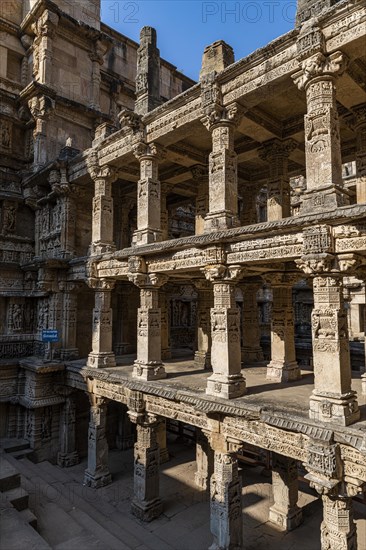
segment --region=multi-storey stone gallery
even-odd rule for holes
[[[0,288],[0,436],[28,441],[33,461],[51,460],[66,469],[88,455],[83,483],[95,489],[113,483],[108,464],[108,434],[122,448],[134,445],[134,515],[147,522],[161,515],[164,505],[159,493],[159,460],[167,460],[166,426],[173,421],[189,427],[196,434],[197,486],[210,491],[212,549],[245,549],[238,458],[244,448],[260,449],[271,459],[273,500],[268,520],[284,531],[295,529],[303,520],[298,504],[298,467],[324,504],[319,547],[334,550],[361,548],[353,517],[353,498],[361,498],[366,486],[366,454],[364,325],[366,265],[366,0],[298,0],[295,29],[235,63],[232,47],[220,40],[203,51],[199,82],[193,82],[160,57],[155,28],[142,27],[139,45],[100,22],[100,1],[10,0],[0,6],[1,181]],[[89,426],[79,420],[83,412],[89,414]]]

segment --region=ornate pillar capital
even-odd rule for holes
[[[349,61],[347,55],[340,51],[337,51],[327,56],[320,52],[302,61],[301,66],[301,71],[297,73],[292,77],[296,86],[301,90],[306,89],[311,82],[318,77],[322,78],[326,77],[330,77],[334,78],[342,75],[346,69]]]

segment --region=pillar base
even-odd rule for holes
[[[228,229],[240,226],[240,222],[238,217],[230,212],[224,211],[206,215],[204,222],[204,232],[209,233],[213,231]]]
[[[133,233],[132,242],[133,245],[143,245],[162,241],[162,231],[157,229],[152,229],[148,228],[150,229],[145,229],[137,230]]]
[[[278,383],[295,381],[301,379],[301,372],[299,367],[296,361],[291,362],[287,363],[280,361],[271,361],[267,367],[266,379]]]
[[[304,214],[320,212],[332,210],[346,204],[345,196],[342,189],[338,186],[332,184],[319,189],[306,191],[302,196],[303,200],[300,210],[300,215]]]
[[[139,519],[145,522],[149,522],[156,518],[160,516],[163,510],[163,506],[160,499],[155,499],[149,502],[142,502],[135,500],[132,501],[131,506],[131,512]]]
[[[100,255],[106,253],[112,253],[116,251],[116,247],[114,243],[110,243],[94,242],[96,243],[92,243],[89,247],[89,255]]]
[[[246,384],[245,380],[241,374],[229,376],[227,377],[214,374],[207,381],[206,394],[226,399],[230,399],[239,397],[243,396],[246,392]]]
[[[361,376],[362,388],[362,395],[366,395],[366,373]]]
[[[73,360],[78,359],[79,355],[79,351],[78,348],[70,348],[68,349],[61,349],[60,352],[60,359],[64,361],[69,361]]]
[[[198,487],[203,490],[207,490],[209,488],[208,477],[209,476],[203,476],[200,472],[196,472],[194,476],[195,485]]]
[[[58,452],[57,457],[57,465],[64,468],[70,467],[75,465],[79,463],[79,456],[77,451],[73,451],[75,452],[68,453],[64,453]]]
[[[97,368],[116,367],[116,361],[115,356],[113,352],[107,352],[93,353],[93,352],[89,354],[87,362],[87,367]]]
[[[162,360],[164,360],[171,359],[172,355],[171,350],[169,349],[163,349],[161,352],[161,356]]]
[[[194,361],[194,366],[198,368],[208,370],[212,370],[211,363],[211,357],[210,353],[203,351],[197,351],[195,352]]]
[[[152,361],[146,364],[139,361],[135,361],[133,371],[133,378],[138,378],[138,379],[147,381],[163,379],[167,377],[163,364],[161,362],[157,362]]]
[[[261,347],[251,347],[249,348],[243,347],[241,351],[241,361],[244,363],[250,363],[259,362],[264,360],[264,357],[263,352]]]
[[[99,488],[108,485],[112,482],[112,476],[107,470],[93,474],[86,470],[84,476],[83,485],[93,488]]]
[[[269,509],[269,521],[278,526],[281,530],[286,531],[290,531],[298,527],[302,523],[303,519],[302,514],[302,510],[297,507],[295,509],[288,511],[281,511],[274,506]]]
[[[330,394],[322,394],[313,392],[310,398],[309,418],[319,421],[338,424],[343,426],[347,426],[352,424],[360,419],[360,411],[358,407],[356,392],[352,391],[340,397],[335,397]]]

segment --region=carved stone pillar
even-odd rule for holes
[[[84,485],[97,488],[107,485],[112,481],[108,466],[108,446],[106,434],[107,401],[105,398],[99,397],[93,394],[89,394],[90,404],[91,402],[88,438],[88,462],[84,477]]]
[[[140,245],[161,241],[162,240],[161,219],[161,189],[160,182],[158,178],[158,150],[154,144],[147,145],[141,142],[135,148],[134,153],[140,164],[140,180],[138,181],[137,200],[137,229],[134,233],[133,238],[133,244]]]
[[[302,376],[296,360],[294,325],[294,319],[292,299],[292,286],[297,279],[291,275],[276,273],[265,275],[266,281],[271,284],[273,297],[271,324],[271,360],[267,367],[267,379],[276,382],[287,382],[297,380]]]
[[[196,205],[195,222],[195,235],[204,234],[205,222],[205,217],[209,210],[209,191],[208,174],[207,167],[203,165],[194,165],[191,169],[192,176],[194,181],[197,186]]]
[[[241,353],[241,358],[244,363],[249,363],[263,360],[263,352],[260,343],[261,336],[259,322],[259,315],[257,299],[257,293],[261,285],[258,283],[251,283],[245,282],[240,286],[243,294],[243,345]]]
[[[198,428],[196,428],[196,461],[195,484],[200,488],[204,490],[208,489],[210,486],[210,479],[214,469],[214,453],[204,432]]]
[[[356,116],[355,129],[357,137],[356,169],[357,182],[356,187],[357,203],[366,203],[366,103],[353,108]]]
[[[60,421],[60,449],[57,455],[57,464],[61,467],[69,467],[79,463],[79,458],[75,443],[75,405],[74,396],[72,395],[73,389],[65,386],[57,393],[62,393],[65,397],[65,402],[62,407]]]
[[[171,358],[170,339],[170,334],[169,319],[168,308],[169,306],[167,294],[164,290],[159,290],[159,304],[161,312],[161,357],[163,360]]]
[[[95,40],[93,51],[89,55],[92,62],[92,67],[91,82],[89,104],[90,107],[97,110],[100,110],[100,99],[101,77],[101,67],[104,61],[104,56],[108,48],[107,43],[104,43],[100,40]]]
[[[141,29],[140,36],[140,44],[138,50],[137,61],[136,84],[136,93],[135,112],[143,116],[156,107],[161,104],[160,83],[160,53],[157,47],[157,38],[156,29],[146,26]]]
[[[321,549],[324,550],[341,548],[347,550],[358,550],[356,525],[353,518],[352,497],[327,494],[322,494],[323,508],[323,521],[321,525]]]
[[[305,118],[305,140],[307,189],[303,196],[303,201],[301,207],[302,212],[331,210],[344,204],[342,173],[342,166],[340,136],[336,99],[336,77],[343,73],[347,64],[347,57],[341,52],[335,52],[326,57],[324,53],[324,38],[319,28],[312,28],[307,36],[300,35],[298,40],[299,60],[302,60],[302,71],[294,75],[294,80],[299,89],[306,91],[307,111]],[[318,49],[317,53],[308,57],[307,44],[312,44],[311,54]],[[311,42],[307,39],[311,33]]]
[[[196,280],[195,285],[198,291],[197,329],[197,348],[194,359],[194,363],[197,368],[211,369],[211,348],[212,344],[211,333],[211,326],[210,322],[211,310],[214,306],[212,286],[209,281],[201,280]]]
[[[59,16],[55,13],[49,10],[45,10],[32,26],[32,29],[36,36],[33,45],[33,75],[36,81],[51,88],[53,83],[52,78],[53,65],[52,63],[53,51],[53,40],[59,20]]]
[[[169,226],[169,218],[167,206],[167,194],[168,188],[167,184],[161,184],[161,232],[162,230],[161,237],[161,241],[168,240]]]
[[[116,282],[112,280],[89,278],[88,285],[95,290],[95,306],[93,310],[92,348],[92,352],[88,355],[87,365],[90,367],[112,367],[116,365],[115,355],[112,350],[112,320],[111,297],[111,293]]]
[[[77,293],[80,289],[80,285],[71,282],[63,283],[62,289],[63,297],[62,324],[62,347],[60,350],[60,356],[61,360],[72,360],[78,358],[79,352],[77,345],[77,304],[78,302]]]
[[[240,322],[240,313],[235,302],[235,284],[241,273],[241,269],[235,266],[227,268],[223,265],[217,265],[204,268],[205,277],[212,282],[214,293],[214,306],[211,310],[211,335],[212,339],[211,358],[213,373],[208,379],[206,394],[229,399],[241,396],[246,392],[245,380],[241,373]]]
[[[211,440],[214,450],[214,472],[211,477],[210,486],[211,497],[210,502],[210,520],[211,532],[214,538],[213,544],[210,546],[210,550],[242,550],[243,546],[242,533],[242,523],[241,482],[238,472],[238,465],[236,454],[223,445],[217,445],[217,441],[213,441],[214,433]]]
[[[298,473],[296,460],[280,455],[276,453],[272,453],[272,487],[274,503],[269,510],[269,520],[283,530],[289,531],[294,529],[299,526],[302,521],[302,510],[298,508],[297,504],[298,496]]]
[[[167,282],[167,277],[162,275],[152,274],[147,275],[140,273],[138,274],[129,274],[129,280],[140,288],[140,308],[138,309],[137,332],[137,357],[133,372],[133,377],[143,380],[156,380],[167,377],[165,371],[161,358],[161,310],[158,306],[159,288]]]
[[[259,152],[259,157],[269,163],[269,175],[267,187],[267,221],[274,221],[291,216],[290,186],[288,172],[288,158],[291,152],[297,147],[297,143],[293,140],[287,140],[283,141],[278,139],[274,139],[265,143]]]
[[[116,177],[115,172],[110,167],[100,168],[98,164],[98,160],[96,156],[91,155],[88,161],[88,170],[90,175],[94,182],[95,189],[94,193],[93,202],[92,235],[92,243],[90,249],[91,254],[101,254],[105,252],[111,252],[115,250],[115,246],[113,240],[113,212],[112,183]]]
[[[34,152],[33,159],[33,168],[34,172],[49,162],[49,147],[47,142],[48,138],[48,123],[55,109],[55,101],[49,97],[40,95],[32,98],[28,101],[28,106],[35,121],[35,127],[33,131],[34,144],[33,147]]]
[[[157,427],[157,418],[151,415],[136,415],[133,411],[130,415],[131,421],[137,423],[137,441],[134,447],[134,496],[131,505],[131,510],[134,515],[143,521],[148,522],[160,516],[163,508],[162,503],[159,497],[159,448],[156,431]]]

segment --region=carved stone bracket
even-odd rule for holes
[[[343,52],[338,51],[327,56],[319,52],[302,62],[302,70],[294,75],[292,77],[297,87],[301,90],[305,89],[306,87],[314,78],[324,76],[332,76],[334,77],[342,75],[346,69],[348,64],[348,58]]]

